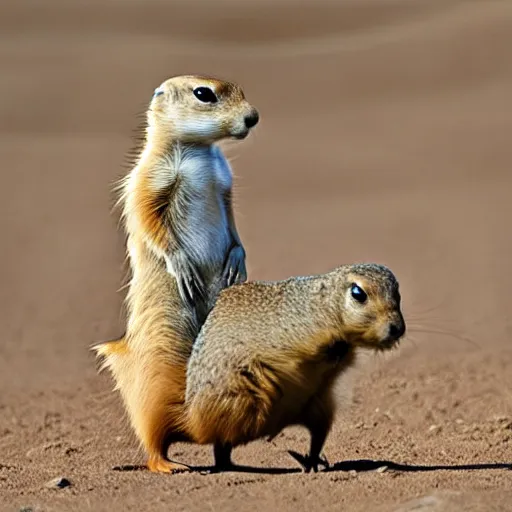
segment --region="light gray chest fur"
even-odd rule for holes
[[[222,265],[232,241],[229,228],[228,217],[223,195],[232,188],[232,171],[220,148],[212,146],[201,148],[189,148],[183,152],[178,170],[179,176],[184,188],[183,192],[188,196],[187,200],[192,202],[188,204],[181,235],[183,242],[187,247],[189,253],[198,264]]]

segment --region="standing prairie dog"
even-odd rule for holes
[[[401,312],[399,286],[393,274],[387,267],[373,264],[344,265],[327,274],[303,278],[293,278],[279,282],[251,282],[227,288],[221,292],[194,345],[188,364],[186,394],[187,430],[196,443],[213,444],[216,468],[220,470],[231,467],[231,448],[264,437],[274,437],[287,426],[302,425],[310,431],[311,439],[309,455],[303,461],[306,471],[317,470],[322,449],[333,422],[335,410],[333,387],[337,378],[356,361],[359,350],[366,349],[377,351],[388,350],[397,344],[405,332],[405,322]]]
[[[232,175],[230,167],[220,148],[214,143],[227,138],[243,139],[258,122],[258,111],[245,100],[242,89],[236,84],[199,76],[181,76],[168,79],[155,90],[148,109],[144,146],[133,168],[122,182],[121,193],[129,259],[132,275],[126,300],[128,313],[126,332],[122,339],[98,344],[92,348],[103,361],[102,368],[109,369],[120,392],[132,426],[148,457],[148,468],[153,471],[169,472],[188,468],[167,459],[167,450],[170,442],[189,439],[183,421],[186,365],[195,337],[221,288],[246,281],[245,253],[235,225],[232,203]]]
[[[128,175],[124,183],[124,215],[129,236],[128,247],[133,263],[137,265],[137,241],[141,240],[156,257],[166,262],[167,269],[176,279],[181,298],[193,306],[199,304],[200,318],[205,316],[204,308],[200,307],[201,299],[209,308],[222,287],[246,280],[245,253],[235,225],[232,203],[232,175],[230,167],[220,148],[214,143],[227,138],[244,139],[260,119],[257,110],[246,101],[242,89],[236,84],[198,76],[181,76],[168,79],[155,90],[147,115],[146,144],[134,169]]]

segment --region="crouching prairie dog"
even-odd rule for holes
[[[187,431],[197,444],[214,444],[215,467],[218,471],[232,467],[231,452],[233,448],[263,437],[274,437],[287,426],[302,425],[309,430],[311,438],[310,450],[303,463],[306,471],[317,471],[323,446],[332,426],[336,408],[333,393],[334,382],[345,370],[354,364],[361,350],[384,351],[393,348],[405,334],[405,322],[402,314],[399,285],[393,273],[385,266],[374,264],[343,265],[327,274],[308,277],[298,277],[278,282],[248,282],[222,290],[199,334],[188,362],[185,403]]]

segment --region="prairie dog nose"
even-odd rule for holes
[[[249,129],[252,128],[258,123],[259,119],[259,115],[257,111],[254,111],[250,114],[244,117],[245,126]]]
[[[405,333],[405,325],[404,322],[396,324],[394,323],[389,326],[389,333],[388,335],[390,339],[396,340],[402,337]]]

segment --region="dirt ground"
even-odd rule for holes
[[[0,8],[0,193],[2,237],[0,303],[0,505],[6,510],[213,510],[480,511],[512,510],[512,279],[511,266],[512,108],[512,2],[505,0],[271,0],[146,0],[69,2],[65,0],[5,0]],[[274,279],[326,271],[343,262],[374,261],[389,265],[400,280],[409,335],[393,356],[372,358],[357,372],[352,401],[342,411],[326,446],[331,471],[304,475],[286,450],[306,451],[308,438],[302,429],[288,429],[272,443],[261,441],[234,451],[241,471],[207,476],[199,473],[164,476],[141,471],[115,471],[115,466],[145,462],[128,428],[108,375],[98,376],[89,345],[122,333],[123,236],[112,213],[112,184],[123,172],[124,156],[131,146],[131,133],[155,86],[168,76],[185,73],[211,74],[239,82],[260,112],[262,121],[248,141],[228,145],[235,173],[237,223],[247,250],[250,279]],[[212,464],[211,448],[178,444],[171,453],[176,460],[197,466]],[[62,489],[47,489],[46,482],[64,476],[72,485]]]

